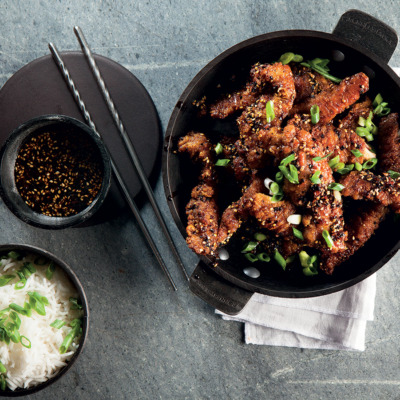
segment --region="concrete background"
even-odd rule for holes
[[[400,341],[399,302],[400,258],[396,257],[378,273],[375,321],[368,324],[366,350],[362,353],[264,347],[244,345],[242,324],[225,322],[213,314],[213,309],[191,294],[159,232],[158,226],[148,206],[142,207],[142,214],[149,225],[179,288],[175,294],[170,288],[143,239],[133,218],[127,213],[113,220],[97,226],[53,232],[31,227],[21,222],[0,202],[0,243],[18,242],[41,246],[62,258],[74,268],[86,289],[91,311],[91,325],[88,343],[79,361],[68,374],[50,388],[28,398],[33,399],[291,399],[400,399]],[[240,0],[212,1],[111,1],[36,0],[26,1],[4,0],[0,2],[0,85],[26,64],[48,53],[47,43],[52,40],[60,50],[79,50],[72,28],[80,24],[93,50],[122,64],[141,80],[154,100],[164,131],[173,107],[183,90],[198,71],[219,53],[240,41],[267,32],[286,29],[310,29],[331,32],[342,12],[352,8],[363,10],[384,21],[396,30],[400,30],[400,9],[397,1],[318,1],[296,2],[279,0],[261,1]],[[160,177],[154,190],[189,271],[193,270],[196,260],[174,225],[164,198],[162,183]],[[389,65],[400,66],[400,53],[397,49]]]

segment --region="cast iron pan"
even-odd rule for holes
[[[331,59],[330,66],[332,74],[342,78],[363,71],[370,77],[369,97],[373,98],[379,91],[394,111],[400,111],[400,78],[386,65],[397,45],[397,35],[391,28],[370,16],[357,10],[350,10],[342,16],[332,34],[304,30],[274,32],[249,39],[230,48],[212,61],[198,73],[186,89],[175,106],[166,133],[163,156],[163,174],[165,191],[172,215],[182,235],[186,236],[185,228],[186,222],[185,207],[190,197],[191,190],[198,182],[198,172],[191,163],[175,153],[178,138],[193,130],[207,133],[211,136],[222,131],[227,133],[235,129],[234,123],[197,117],[198,110],[192,103],[206,96],[208,101],[241,86],[248,77],[250,66],[257,62],[271,62],[278,59],[285,52],[292,52],[303,55],[306,60],[318,57]],[[298,298],[324,295],[349,287],[371,275],[386,263],[396,252],[399,247],[399,234],[393,218],[389,217],[367,244],[345,263],[336,269],[332,277],[322,273],[314,277],[304,277],[301,273],[293,276],[267,262],[264,267],[257,265],[261,273],[260,278],[254,279],[243,274],[244,267],[254,266],[240,255],[240,249],[226,261],[221,261],[217,267],[212,266],[212,260],[201,256],[201,261],[192,275],[190,283],[192,291],[211,305],[228,314],[236,314],[243,308],[253,292],[282,297]]]

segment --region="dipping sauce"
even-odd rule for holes
[[[96,197],[100,190],[103,179],[103,165],[100,152],[92,140],[81,132],[77,132],[72,128],[59,128],[52,126],[37,131],[23,142],[16,160],[14,173],[17,190],[27,205],[36,212],[52,217],[66,217],[74,215],[88,207]]]

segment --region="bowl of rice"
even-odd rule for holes
[[[47,251],[28,245],[12,244],[8,245],[0,245],[0,397],[13,397],[29,395],[45,388],[52,384],[68,371],[76,361],[82,350],[88,334],[89,312],[87,301],[83,288],[76,275],[68,265]]]

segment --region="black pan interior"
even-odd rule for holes
[[[363,71],[370,77],[370,89],[368,94],[371,99],[379,92],[389,103],[393,111],[400,111],[400,81],[396,74],[373,54],[359,46],[355,45],[330,34],[306,31],[282,31],[256,37],[237,45],[223,53],[199,72],[186,89],[177,103],[170,120],[165,141],[163,167],[164,185],[170,208],[175,221],[183,236],[186,236],[185,229],[186,220],[185,207],[190,198],[191,189],[197,184],[198,171],[191,162],[175,153],[178,138],[192,130],[204,132],[216,143],[221,134],[237,134],[234,118],[220,121],[209,118],[198,118],[198,108],[193,104],[205,96],[207,103],[225,93],[231,92],[242,85],[248,77],[250,67],[257,62],[263,63],[276,61],[284,53],[289,51],[303,55],[305,60],[317,57],[331,59],[329,66],[332,74],[341,78]],[[337,268],[332,276],[328,277],[322,273],[314,277],[305,277],[300,273],[288,274],[271,263],[260,263],[252,264],[239,255],[240,251],[225,262],[220,262],[218,266],[212,268],[226,279],[246,289],[270,295],[286,297],[307,297],[330,293],[355,284],[373,273],[388,261],[397,251],[399,239],[399,227],[391,214],[367,244],[348,261]],[[255,265],[261,272],[261,276],[256,279],[249,278],[243,272],[243,268]],[[212,261],[203,258],[210,266]]]

